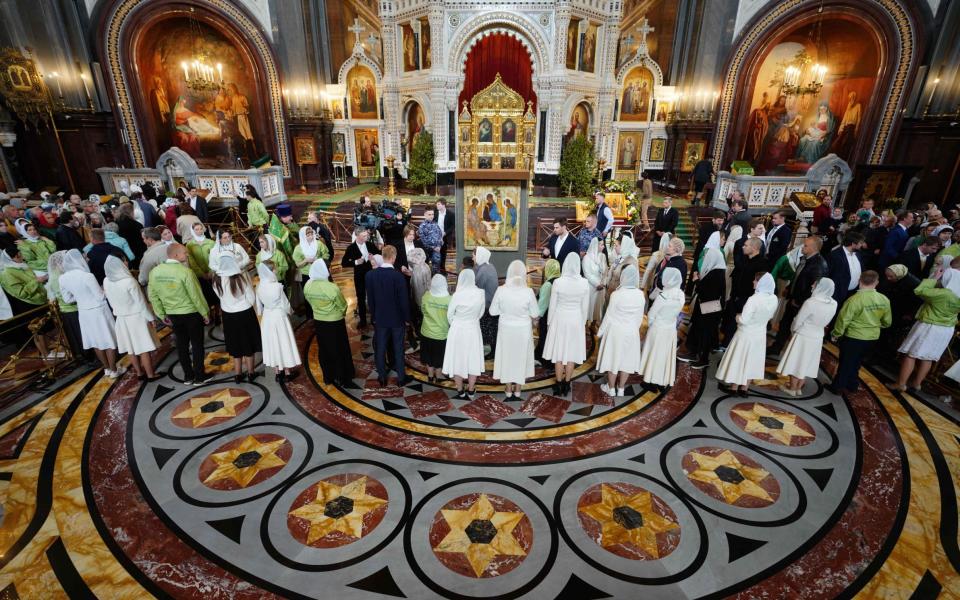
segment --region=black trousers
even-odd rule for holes
[[[844,391],[853,392],[857,391],[859,384],[858,373],[864,359],[877,340],[860,340],[847,337],[839,339],[839,358],[837,371],[831,386],[837,391]]]
[[[204,360],[204,340],[205,330],[203,320],[198,312],[180,315],[168,315],[172,325],[179,360],[184,373],[184,379],[188,381],[194,379],[205,377]]]
[[[747,298],[737,298],[731,297],[727,303],[724,310],[721,329],[723,336],[722,344],[727,345],[731,342],[733,336],[736,332],[738,325],[736,321],[737,314],[741,313],[746,302]]]
[[[84,350],[82,343],[82,334],[79,322],[79,316],[77,311],[72,312],[61,312],[64,333],[68,344],[75,358],[83,358],[88,359],[92,358],[93,352]]]
[[[782,350],[792,334],[791,329],[792,324],[799,311],[799,307],[794,305],[788,298],[785,305],[784,312],[780,321],[779,328],[774,340],[772,348],[773,352]]]
[[[364,272],[361,277],[354,276],[354,282],[356,293],[358,315],[360,324],[365,326],[367,323],[367,312],[366,297],[365,278],[366,272]]]
[[[405,327],[388,328],[376,326],[374,335],[375,362],[378,375],[381,380],[386,380],[388,372],[386,361],[388,346],[392,346],[393,358],[392,368],[397,372],[399,382],[406,381],[404,362],[404,337]]]

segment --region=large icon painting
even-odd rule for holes
[[[519,237],[521,213],[518,209],[521,190],[518,182],[488,181],[480,183],[464,183],[464,206],[460,213],[463,219],[464,249],[471,250],[483,245],[492,251],[516,251],[519,247]]]
[[[357,65],[350,70],[347,76],[347,89],[350,110],[349,119],[378,119],[376,82],[373,74],[367,66]]]
[[[652,72],[645,67],[636,67],[625,77],[621,95],[620,110],[620,121],[648,121],[654,89],[654,80]]]

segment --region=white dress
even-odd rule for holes
[[[489,309],[490,314],[499,318],[496,350],[494,362],[493,377],[503,383],[512,383],[523,384],[526,378],[533,376],[535,371],[534,348],[531,319],[539,315],[538,303],[532,290],[528,286],[520,287],[500,286],[494,296]]]
[[[256,299],[259,311],[262,316],[261,320],[262,362],[266,366],[278,369],[297,367],[302,362],[293,330],[288,317],[291,311],[291,307],[280,283],[275,281],[261,281],[256,290]]]
[[[71,270],[61,275],[58,281],[65,302],[77,304],[83,344],[84,349],[97,349],[104,350],[117,348],[114,320],[102,289],[93,274],[79,270]]]
[[[588,321],[599,323],[602,321],[605,297],[605,288],[597,289],[596,288],[604,285],[604,276],[606,269],[606,259],[601,253],[597,259],[590,258],[590,253],[584,256],[582,263],[583,273],[590,287],[588,314]]]
[[[793,334],[782,355],[776,370],[779,374],[799,378],[816,378],[819,373],[821,354],[825,329],[835,315],[837,308],[837,301],[811,297],[802,305],[795,318],[791,328]]]
[[[542,357],[556,363],[583,363],[586,358],[586,349],[585,326],[588,316],[590,288],[586,278],[561,277],[553,281],[548,316],[548,329]]]
[[[450,377],[457,376],[464,377],[483,374],[485,368],[483,343],[479,320],[485,309],[485,293],[480,287],[453,294],[448,309],[447,318],[450,325],[446,342],[442,372]]]
[[[774,294],[755,294],[749,297],[738,320],[739,326],[719,364],[716,377],[720,380],[732,385],[748,385],[751,379],[763,379],[765,375],[766,341],[767,324],[777,310],[778,300]]]
[[[643,292],[636,288],[624,288],[616,291],[611,295],[606,313],[597,334],[600,339],[597,371],[603,373],[615,373],[620,372],[639,373],[641,369],[641,344],[640,333],[646,301]]]
[[[682,290],[672,289],[661,292],[654,301],[648,313],[648,328],[640,359],[640,372],[645,382],[652,385],[673,386],[676,377],[677,332],[678,316],[683,308],[685,299]]]
[[[103,290],[116,318],[115,330],[117,342],[118,352],[137,355],[156,350],[156,339],[149,324],[154,320],[154,316],[147,304],[139,283],[131,277],[126,277],[118,281],[113,281],[108,278],[104,279]]]

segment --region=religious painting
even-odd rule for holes
[[[363,65],[356,65],[349,72],[347,76],[347,87],[350,111],[349,118],[356,119],[374,119],[378,118],[376,85],[374,76],[370,69]]]
[[[586,72],[593,73],[595,68],[595,64],[597,43],[598,25],[589,22],[583,29],[581,34],[578,70]]]
[[[821,44],[815,44],[814,25],[803,26],[788,34],[763,57],[750,96],[750,110],[742,126],[742,143],[738,157],[750,163],[758,175],[782,173],[805,173],[814,162],[831,153],[849,162],[853,159],[859,142],[867,131],[862,121],[867,114],[880,68],[880,50],[864,28],[852,21],[837,19],[821,23]],[[798,95],[794,85],[816,90]],[[823,86],[818,90],[810,87],[811,82]],[[817,73],[815,65],[821,65],[826,69]]]
[[[587,133],[589,126],[589,112],[586,103],[581,103],[576,105],[571,115],[570,126],[566,136],[570,139]]]
[[[333,141],[333,150],[334,154],[346,155],[345,137],[344,133],[332,133]]]
[[[666,139],[660,138],[652,139],[649,158],[650,162],[660,162],[664,161],[665,157]]]
[[[421,51],[422,57],[421,64],[423,69],[430,69],[432,64],[431,53],[431,34],[429,21],[425,20],[421,20]]]
[[[501,126],[501,137],[500,141],[503,143],[515,143],[517,131],[515,122],[511,119],[506,119]]]
[[[423,110],[419,103],[411,102],[407,114],[407,139],[409,152],[412,154],[413,149],[419,137],[425,129],[425,115]]]
[[[492,251],[515,251],[519,249],[520,216],[519,203],[521,190],[519,182],[512,181],[464,183],[464,209],[459,212],[464,215],[464,249],[472,250],[481,245]]]
[[[336,99],[331,101],[331,109],[332,115],[334,119],[344,119],[343,103],[340,99]]]
[[[636,172],[638,162],[640,157],[644,136],[643,132],[635,132],[621,131],[618,140],[616,167],[617,172],[623,172],[631,174],[629,178]]]
[[[683,146],[682,155],[681,172],[692,172],[694,167],[704,156],[706,146],[706,142],[693,142],[685,141]]]
[[[318,163],[316,144],[315,139],[311,136],[299,136],[294,138],[295,161],[299,165],[313,165]]]
[[[654,80],[652,72],[645,67],[639,66],[632,69],[624,79],[620,105],[620,121],[648,121],[654,87]]]
[[[488,142],[492,142],[492,130],[493,132],[492,122],[488,119],[483,119],[480,123],[478,127],[478,142],[483,143]]]
[[[354,131],[355,139],[355,149],[358,168],[358,176],[362,179],[368,179],[379,178],[380,168],[379,169],[380,157],[377,129],[357,129]]]
[[[673,106],[671,102],[664,100],[655,100],[655,121],[660,122],[665,122],[669,120],[669,116],[673,110]]]
[[[479,156],[477,160],[479,169],[493,169],[493,156]]]
[[[567,31],[566,54],[565,64],[567,69],[575,70],[577,66],[577,53],[579,42],[579,27],[580,19],[571,19],[568,25]]]
[[[411,23],[403,23],[401,27],[403,50],[403,69],[405,72],[419,70],[419,46],[417,36]]]
[[[154,159],[172,146],[180,148],[192,157],[201,168],[235,168],[240,164],[247,165],[271,149],[266,137],[269,127],[263,120],[262,99],[254,65],[247,49],[239,46],[215,29],[202,22],[191,23],[186,19],[173,18],[146,30],[136,39],[135,60],[141,98],[133,101],[141,112],[142,136],[148,151]],[[216,57],[215,65],[202,72],[192,66],[193,57],[199,54]],[[204,86],[193,85],[204,80]]]

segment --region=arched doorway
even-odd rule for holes
[[[535,110],[537,103],[537,98],[533,86],[533,63],[528,50],[515,35],[504,32],[495,32],[484,36],[470,49],[467,55],[464,68],[464,86],[459,96],[458,105],[462,107],[464,101],[469,102],[474,95],[491,84],[498,72],[507,86],[519,93],[525,102],[532,102]]]

